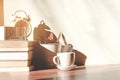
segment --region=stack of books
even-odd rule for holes
[[[31,71],[33,69],[33,65],[31,63],[33,53],[33,49],[34,41],[20,40],[4,40],[0,41],[0,72],[17,71]]]

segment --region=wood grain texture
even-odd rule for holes
[[[57,69],[51,69],[41,70],[26,72],[22,71],[24,72],[5,72],[7,73],[0,72],[0,79],[3,80],[11,80],[9,79],[14,80],[119,80],[120,78],[120,64],[113,64],[109,65],[100,65],[84,66],[78,66],[73,70],[68,71],[64,71]]]

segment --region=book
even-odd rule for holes
[[[31,64],[31,60],[0,60],[0,67],[21,67],[30,66]]]
[[[0,60],[28,60],[32,59],[32,57],[33,51],[16,51],[18,52],[14,51],[10,51],[12,52],[6,51],[0,51]]]
[[[32,51],[33,49],[33,47],[20,48],[7,48],[3,47],[5,48],[0,48],[0,53],[1,51],[4,52],[2,51],[6,52],[11,51],[9,52],[14,51],[19,51],[17,52],[22,51]]]
[[[21,72],[26,71],[24,72],[28,71],[26,72],[33,70],[34,68],[34,66],[32,64],[31,66],[21,67],[0,67],[0,72]]]
[[[0,40],[0,48],[26,48],[30,47],[34,45],[35,41],[21,40]]]

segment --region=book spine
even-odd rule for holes
[[[28,71],[26,72],[33,70],[33,66],[30,66],[26,67],[0,67],[0,72],[17,72],[20,71],[18,72]]]
[[[24,67],[32,65],[31,64],[31,60],[0,60],[0,67]]]
[[[32,59],[33,51],[20,51],[22,52],[18,51],[20,52],[0,52],[0,60],[28,60]]]
[[[3,40],[1,41],[0,42],[0,48],[23,48],[32,47],[34,45],[35,41],[31,41],[21,40],[22,41],[16,40]]]
[[[0,48],[0,52],[3,51],[5,52],[10,51],[10,52],[13,51],[19,51],[17,52],[22,51],[32,51],[33,49],[33,47],[30,47],[26,48]]]

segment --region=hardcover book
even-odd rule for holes
[[[15,52],[16,50],[16,52],[27,51],[32,51],[33,49],[33,47],[28,47],[24,48],[0,48],[0,53],[3,52],[9,52],[7,51],[11,52]]]
[[[28,60],[32,59],[33,51],[21,51],[17,52],[13,51],[15,52],[12,51],[10,52],[0,52],[0,60]]]
[[[33,47],[35,41],[31,41],[23,40],[0,40],[0,48],[24,48]]]
[[[32,65],[31,64],[31,60],[0,60],[0,67],[24,67]]]
[[[0,72],[23,72],[24,70],[24,72],[28,71],[26,72],[33,70],[34,66],[32,64],[31,66],[21,67],[0,67]]]

